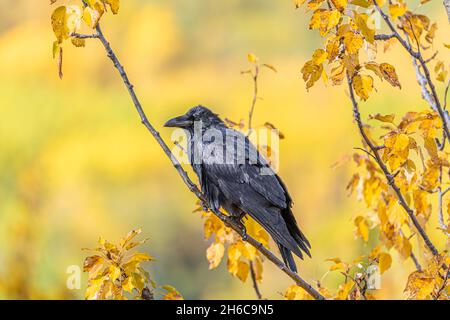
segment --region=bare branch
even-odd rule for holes
[[[396,37],[395,34],[378,34],[374,36],[374,39],[377,40],[388,40],[392,38],[395,38]]]
[[[357,123],[360,133],[364,141],[369,147],[378,165],[383,172],[386,178],[388,184],[394,191],[400,204],[404,209],[410,218],[413,224],[421,236],[429,250],[431,251],[433,255],[437,255],[438,251],[429,238],[425,231],[420,224],[415,215],[414,210],[410,208],[405,199],[400,189],[396,184],[394,180],[394,176],[392,174],[386,166],[380,156],[376,147],[369,138],[364,130],[364,126],[362,122],[361,117],[354,93],[353,88],[352,80],[347,73],[347,80],[350,94],[350,98],[352,102],[354,118]]]
[[[79,39],[86,39],[99,38],[99,35],[97,34],[83,34],[75,33],[71,33],[70,36],[71,37]]]
[[[108,56],[118,71],[126,87],[142,123],[148,130],[160,146],[171,162],[190,191],[195,194],[200,201],[204,204],[208,204],[206,198],[196,185],[189,177],[160,135],[158,131],[152,126],[147,117],[134,90],[134,86],[130,82],[128,76],[111,47],[109,43],[103,34],[99,23],[96,28],[97,33],[96,36],[101,42],[105,49]],[[301,287],[316,299],[324,300],[326,298],[322,295],[307,282],[296,273],[287,268],[287,266],[262,244],[250,236],[246,234],[244,230],[225,214],[215,209],[209,208],[215,215],[225,223],[225,225],[231,228],[241,236],[243,240],[249,243],[257,249],[278,268],[290,277],[297,285]]]
[[[444,0],[443,3],[447,13],[449,21],[450,23],[450,0]]]
[[[447,226],[444,221],[443,206],[443,198],[445,193],[448,192],[449,188],[447,188],[443,193],[441,188],[443,177],[443,172],[442,163],[439,168],[439,185],[437,189],[438,189],[438,217],[439,225],[443,232],[448,236],[450,236],[450,234],[446,230],[448,229]]]
[[[411,252],[410,256],[413,262],[414,263],[417,270],[418,271],[422,271],[422,268],[416,257],[413,252]]]
[[[261,293],[257,282],[256,275],[254,268],[254,265],[252,261],[250,261],[250,272],[253,285],[253,287],[255,291],[256,295],[259,300],[262,300],[263,298]]]
[[[258,97],[258,81],[259,71],[259,67],[258,63],[255,63],[255,70],[253,74],[252,72],[252,77],[254,85],[254,92],[252,100],[251,108],[249,112],[248,127],[248,131],[250,135],[252,128],[252,119],[254,110]]]

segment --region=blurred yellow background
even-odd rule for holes
[[[204,241],[200,213],[192,213],[196,200],[181,181],[165,155],[140,122],[121,80],[97,41],[88,41],[86,48],[64,47],[64,80],[58,79],[56,63],[52,58],[53,35],[50,24],[51,7],[48,1],[22,0],[1,0],[0,8],[0,298],[70,298],[83,298],[86,285],[85,274],[79,291],[66,288],[66,268],[71,265],[81,265],[86,254],[81,248],[94,246],[99,235],[114,242],[137,226],[150,241],[142,249],[155,256],[157,260],[145,265],[158,283],[174,285],[186,298],[213,299],[256,298],[249,280],[244,285],[226,271],[226,261],[217,269],[210,271],[204,254],[209,242]],[[294,211],[301,226],[312,244],[312,259],[298,261],[299,273],[310,282],[320,279],[332,291],[343,280],[339,273],[328,274],[322,279],[331,264],[324,259],[338,256],[348,262],[369,251],[377,242],[377,236],[373,231],[367,246],[354,237],[352,218],[366,208],[353,197],[348,197],[345,188],[354,167],[348,164],[333,170],[332,165],[360,144],[344,87],[332,87],[319,84],[307,92],[300,73],[301,67],[321,41],[317,32],[307,30],[308,16],[303,9],[295,10],[291,1],[249,0],[170,0],[122,0],[119,16],[107,15],[102,21],[103,30],[127,70],[150,120],[166,140],[170,140],[171,130],[161,127],[167,119],[185,112],[190,107],[199,104],[206,105],[222,116],[236,121],[247,118],[252,96],[252,82],[248,75],[241,75],[240,71],[250,68],[245,55],[252,51],[264,62],[276,66],[278,74],[265,69],[260,78],[260,95],[253,121],[256,126],[270,120],[287,136],[280,144],[280,174],[286,183],[294,200]],[[385,55],[396,67],[402,86],[401,91],[383,83],[376,83],[378,93],[361,108],[365,117],[370,113],[397,113],[424,109],[412,66],[401,50],[397,46]],[[394,251],[393,267],[382,276],[382,289],[375,292],[376,298],[402,298],[406,278],[412,269],[411,261],[399,262]],[[266,261],[261,291],[265,297],[279,299],[291,280]],[[440,23],[436,43],[442,43],[449,32],[447,18],[440,1],[432,1],[424,11]],[[435,228],[434,220],[429,231],[438,248],[444,247],[444,239]],[[448,57],[448,48],[437,48]]]

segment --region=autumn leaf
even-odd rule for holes
[[[364,242],[367,242],[369,238],[369,228],[368,224],[366,220],[363,216],[357,216],[354,221],[354,223],[356,227],[356,235],[361,237],[362,238]]]
[[[168,285],[165,285],[161,287],[168,292],[163,296],[163,300],[184,300],[183,296],[179,293],[177,289],[172,286]]]
[[[394,20],[401,16],[402,16],[406,13],[407,9],[407,7],[405,3],[401,0],[396,3],[392,4],[389,5],[389,12],[391,16]]]
[[[284,294],[284,298],[287,300],[313,300],[313,297],[309,294],[302,288],[300,286],[294,285],[290,285],[286,290]]]
[[[393,123],[393,122],[395,118],[395,114],[383,115],[382,115],[379,113],[378,113],[374,115],[369,115],[369,119],[374,119],[382,122]]]
[[[392,262],[392,258],[390,254],[388,253],[380,253],[378,258],[379,260],[378,265],[379,263],[380,273],[382,274],[391,267]]]
[[[337,10],[316,9],[313,14],[310,21],[309,28],[312,29],[319,29],[321,36],[325,36],[332,29],[337,26],[341,18],[341,13]]]
[[[374,36],[375,38],[375,30],[370,28],[369,29],[368,22],[369,17],[367,14],[363,13],[358,13],[355,11],[353,12],[354,18],[354,22],[358,29],[361,33],[365,39],[368,42],[373,44],[375,41]]]
[[[357,53],[361,48],[363,45],[363,40],[362,36],[358,34],[351,31],[344,33],[344,44],[346,49],[348,53],[353,54]]]
[[[441,61],[437,61],[434,70],[436,74],[436,80],[441,82],[445,82],[448,74],[448,72],[449,71],[445,70],[445,66],[443,62]]]
[[[396,73],[395,68],[391,65],[387,63],[381,63],[380,66],[380,71],[384,79],[389,82],[392,86],[401,88],[401,86]]]
[[[362,100],[366,101],[369,97],[369,95],[373,89],[373,79],[371,76],[365,75],[356,75],[353,80],[353,87],[356,93]]]
[[[221,243],[212,243],[209,248],[208,248],[206,253],[207,259],[209,262],[209,268],[210,270],[216,268],[220,263],[224,255],[225,249],[223,244]]]
[[[83,13],[83,20],[88,26],[92,28],[96,28],[99,21],[103,13],[103,10],[100,11],[96,9],[94,9],[88,6],[89,7],[85,7]]]
[[[407,299],[416,299],[421,300],[429,298],[434,289],[434,278],[426,272],[422,271],[416,271],[411,273],[408,278],[406,287],[404,291],[405,295],[406,295]]]
[[[247,56],[247,60],[252,63],[256,63],[258,60],[258,58],[256,57],[257,56],[251,53],[248,53]]]
[[[341,11],[342,11],[347,7],[348,1],[349,0],[331,0],[331,1],[336,8],[337,9]]]

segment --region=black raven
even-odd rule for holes
[[[171,119],[165,123],[165,127],[178,127],[187,131],[188,143],[188,155],[192,166],[199,179],[202,191],[207,198],[211,207],[215,209],[223,208],[239,223],[246,213],[257,221],[271,236],[278,246],[285,263],[292,271],[297,271],[292,253],[303,259],[302,251],[310,256],[310,243],[299,229],[291,209],[292,201],[286,187],[280,178],[272,169],[245,135],[240,132],[228,127],[218,116],[205,107],[201,106],[195,106],[184,115]]]

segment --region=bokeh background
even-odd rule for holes
[[[83,275],[81,290],[68,290],[66,268],[71,265],[81,265],[86,254],[81,248],[95,246],[99,235],[115,242],[136,226],[151,240],[142,249],[155,256],[157,260],[146,265],[157,283],[174,285],[186,298],[212,299],[255,298],[250,281],[244,284],[227,273],[225,261],[218,269],[209,271],[205,251],[209,243],[203,239],[202,221],[199,213],[193,213],[196,199],[186,188],[162,151],[140,123],[126,90],[98,42],[88,41],[86,48],[78,49],[67,45],[64,54],[64,79],[58,79],[56,63],[52,58],[53,35],[50,24],[51,8],[48,1],[22,0],[1,0],[0,5],[0,298],[83,299],[87,278]],[[107,15],[102,21],[103,29],[126,68],[150,120],[168,141],[172,131],[161,126],[167,119],[184,112],[193,105],[204,104],[223,116],[236,121],[246,119],[252,96],[252,82],[248,75],[241,75],[239,71],[248,69],[247,52],[253,52],[264,62],[274,65],[279,73],[264,70],[260,78],[260,96],[253,119],[256,126],[270,120],[287,136],[280,144],[280,172],[295,201],[294,212],[313,246],[313,258],[298,262],[301,275],[311,283],[320,278],[331,291],[343,280],[339,273],[327,274],[330,263],[324,260],[338,256],[348,262],[367,252],[377,243],[375,233],[367,245],[355,239],[352,218],[366,208],[353,197],[348,197],[345,187],[353,169],[349,163],[334,169],[333,164],[353,152],[359,141],[344,88],[318,84],[307,93],[299,69],[320,43],[319,35],[307,29],[308,18],[303,9],[295,10],[291,1],[231,0],[224,1],[206,0],[128,0],[123,2],[118,16]],[[396,66],[402,85],[401,91],[383,83],[377,83],[378,92],[368,103],[362,104],[363,113],[395,113],[426,108],[420,97],[412,66],[399,49],[394,47],[386,59]],[[394,256],[393,267],[382,277],[382,289],[375,292],[377,298],[402,298],[404,284],[412,266],[410,261],[401,262]],[[266,262],[261,289],[265,297],[279,299],[290,282],[289,278]],[[432,1],[424,11],[440,23],[436,43],[442,43],[449,30],[441,1]],[[440,248],[445,243],[432,224],[429,232]],[[438,48],[442,55],[448,55],[448,49]]]

